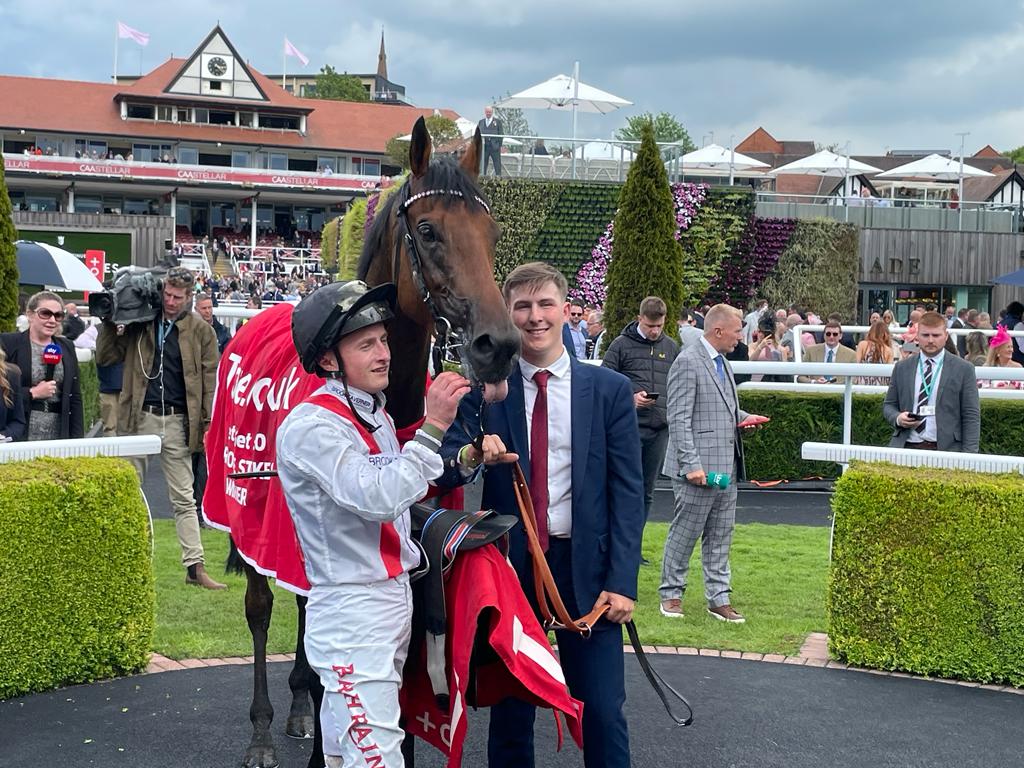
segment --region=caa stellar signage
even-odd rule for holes
[[[154,163],[127,163],[122,161],[86,160],[48,156],[29,156],[4,154],[4,166],[7,173],[16,172],[94,178],[105,178],[167,182],[174,185],[211,184],[251,187],[257,186],[356,191],[372,190],[381,186],[381,178],[368,176],[311,174],[289,171],[215,167]]]

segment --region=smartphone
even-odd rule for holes
[[[658,392],[647,392],[646,396],[647,398],[652,400],[656,400],[660,397],[660,393]]]
[[[914,413],[908,413],[907,416],[908,419],[916,421],[920,421],[925,418],[922,414]]]

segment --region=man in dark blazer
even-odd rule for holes
[[[491,162],[493,174],[497,176],[501,176],[501,148],[504,136],[502,123],[493,113],[493,108],[489,105],[484,108],[484,118],[478,122],[478,129],[483,139],[483,155],[482,174],[486,174],[488,161]]]
[[[584,702],[584,751],[585,765],[624,768],[630,764],[628,731],[623,710],[625,691],[621,625],[631,618],[636,595],[644,512],[639,434],[630,382],[612,370],[577,362],[564,347],[561,330],[568,319],[566,279],[550,265],[535,263],[520,266],[507,277],[502,291],[522,339],[522,356],[508,383],[508,398],[486,408],[482,429],[485,435],[482,452],[471,444],[478,429],[479,393],[467,396],[460,407],[461,417],[447,434],[442,451],[447,470],[439,483],[452,486],[474,478],[481,464],[485,465],[482,505],[506,514],[519,514],[513,491],[511,462],[518,460],[531,485],[531,494],[548,546],[546,557],[568,611],[577,618],[606,603],[610,609],[587,639],[568,632],[556,632],[562,666],[571,695]],[[509,698],[492,708],[488,751],[490,768],[533,766],[533,705]],[[524,531],[518,526],[511,531],[509,556],[532,602],[534,590]],[[546,442],[547,451],[530,450]]]
[[[926,312],[918,321],[916,338],[920,351],[895,364],[883,405],[883,417],[894,429],[889,447],[978,453],[980,440],[980,407],[977,383],[973,366],[946,348],[948,334],[945,317],[935,312]],[[910,418],[911,414],[922,417],[918,419]]]

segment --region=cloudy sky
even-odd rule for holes
[[[959,149],[958,132],[969,131],[968,154],[989,143],[1001,150],[1024,145],[1024,0],[857,0],[853,2],[794,0],[581,0],[543,1],[442,0],[416,3],[309,0],[287,3],[258,0],[177,0],[171,3],[144,3],[115,0],[0,0],[0,73],[102,81],[111,75],[116,20],[152,34],[148,48],[121,41],[119,72],[136,73],[148,70],[170,56],[188,56],[218,21],[241,54],[262,72],[279,72],[284,35],[312,60],[305,71],[316,72],[324,63],[349,72],[375,71],[381,27],[385,28],[390,79],[403,85],[416,105],[448,107],[474,118],[492,96],[520,90],[558,73],[570,74],[574,59],[581,62],[581,80],[633,101],[635,105],[607,116],[581,116],[579,136],[608,137],[631,113],[669,111],[684,123],[696,143],[738,141],[761,125],[777,138],[844,144],[849,140],[853,153],[876,154],[891,149]],[[536,133],[567,136],[572,122],[567,114],[531,112],[527,115]]]

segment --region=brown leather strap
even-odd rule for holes
[[[610,605],[606,604],[599,606],[583,617],[575,620],[570,617],[556,586],[538,537],[536,518],[527,482],[518,462],[513,462],[513,482],[516,499],[520,510],[522,524],[525,531],[533,565],[533,572],[537,601],[546,632],[553,629],[572,631],[587,637],[598,620],[610,609]]]

